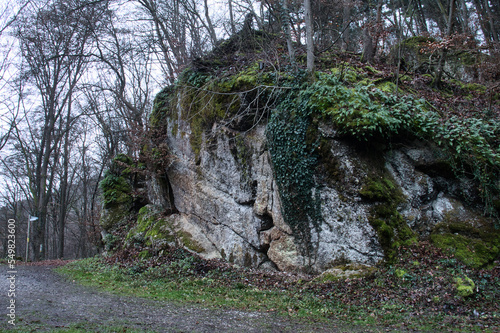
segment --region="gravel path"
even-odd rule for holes
[[[114,295],[94,288],[82,286],[66,279],[53,272],[51,267],[41,266],[17,266],[17,271],[15,284],[16,294],[15,302],[16,328],[22,327],[40,331],[66,327],[76,324],[82,324],[84,328],[96,331],[100,327],[126,327],[140,330],[158,332],[321,332],[335,332],[346,331],[324,324],[303,324],[288,318],[274,316],[270,313],[246,312],[231,310],[207,309],[189,305],[179,305],[135,297]],[[10,285],[7,265],[1,265],[0,270],[0,301],[3,315],[0,319],[0,330],[12,328],[6,310],[11,298],[8,294]]]

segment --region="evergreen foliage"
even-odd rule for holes
[[[312,247],[313,233],[321,231],[321,204],[314,177],[318,157],[315,150],[321,139],[313,119],[322,117],[324,121],[333,123],[340,136],[360,141],[377,141],[390,143],[410,138],[418,138],[435,143],[446,152],[457,176],[464,175],[477,181],[487,215],[498,216],[493,200],[499,196],[500,155],[497,144],[500,131],[500,126],[494,122],[478,118],[461,119],[453,116],[445,120],[423,100],[410,96],[398,96],[359,82],[349,87],[334,74],[321,74],[313,84],[300,84],[302,78],[299,74],[292,82],[293,90],[281,92],[281,101],[271,115],[267,128],[270,151],[279,189],[284,219],[290,226],[302,251],[310,257]],[[369,200],[379,202],[373,209],[370,222],[377,232],[381,243],[389,260],[395,256],[395,249],[402,244],[411,244],[416,238],[396,209],[401,200],[401,196],[389,179],[369,180],[359,194]]]
[[[269,147],[280,195],[283,217],[293,231],[297,244],[305,256],[311,260],[314,255],[311,250],[314,249],[312,232],[320,233],[322,221],[321,210],[321,203],[314,179],[315,167],[317,163],[317,155],[314,148],[319,143],[311,144],[308,140],[308,136],[314,128],[312,121],[312,110],[309,106],[307,97],[302,94],[297,95],[297,88],[284,94],[281,101],[271,116],[267,128]]]

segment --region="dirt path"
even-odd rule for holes
[[[95,331],[103,327],[126,327],[140,330],[158,332],[338,332],[342,330],[320,324],[302,324],[287,318],[273,316],[269,313],[235,311],[231,310],[206,309],[194,306],[180,305],[134,297],[118,296],[92,288],[79,285],[64,278],[53,272],[51,267],[39,266],[17,266],[16,283],[16,329],[21,327],[40,331],[66,327],[77,324],[90,331]],[[0,303],[1,308],[0,329],[12,329],[6,311],[10,298],[9,293],[8,267],[3,264],[0,268]]]

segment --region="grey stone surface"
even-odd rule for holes
[[[369,265],[373,265],[384,259],[384,255],[375,231],[369,223],[370,208],[375,204],[364,199],[358,194],[372,167],[369,159],[347,142],[336,138],[335,130],[324,124],[320,124],[319,131],[328,141],[331,158],[338,172],[336,181],[326,181],[324,175],[317,175],[317,189],[321,202],[322,224],[319,231],[312,231],[311,241],[313,250],[307,256],[299,250],[291,229],[285,222],[282,215],[279,197],[269,153],[266,148],[265,125],[257,126],[246,132],[238,132],[215,123],[211,131],[204,134],[200,151],[198,156],[194,153],[190,139],[192,132],[187,122],[179,118],[169,122],[167,143],[173,157],[170,167],[166,170],[177,214],[172,215],[177,232],[186,232],[200,248],[198,252],[207,258],[221,258],[239,265],[284,270],[301,270],[307,267],[315,271],[324,271],[340,263],[350,262]],[[385,155],[381,157],[387,170],[403,193],[406,201],[397,208],[411,228],[423,236],[427,236],[435,225],[451,214],[457,219],[474,216],[459,199],[457,194],[461,185],[447,178],[445,173],[437,167],[441,161],[428,146],[417,145],[413,147],[386,149]],[[150,201],[155,204],[165,204],[164,199],[156,197],[162,193],[157,184],[150,184]]]

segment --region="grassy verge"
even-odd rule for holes
[[[468,268],[449,255],[444,254],[427,243],[401,249],[402,256],[399,262],[391,266],[382,266],[367,277],[324,281],[319,277],[257,271],[233,267],[217,261],[206,261],[181,250],[174,250],[167,257],[129,260],[118,264],[111,264],[100,257],[76,261],[56,270],[73,280],[117,293],[182,303],[200,304],[209,307],[220,307],[233,309],[271,312],[300,319],[317,321],[334,320],[340,324],[361,327],[382,327],[394,330],[445,331],[495,331],[499,329],[500,310],[497,301],[500,297],[500,269],[498,265],[487,270],[476,270]],[[460,289],[456,277],[462,277],[462,281],[470,279],[475,283],[468,293]]]

